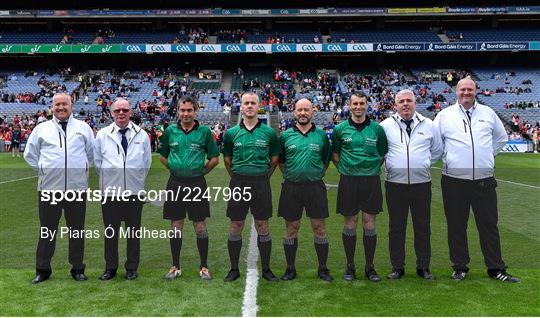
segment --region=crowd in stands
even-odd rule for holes
[[[226,43],[247,43],[248,41],[248,33],[246,29],[242,29],[238,28],[239,29],[231,29],[233,30],[224,29],[220,30],[217,34],[217,43],[225,42]]]
[[[193,44],[208,44],[209,42],[208,34],[203,29],[199,27],[189,28],[182,26],[178,34],[172,42],[174,44],[184,43]]]
[[[535,122],[537,123],[532,124],[527,120],[521,120],[519,115],[513,114],[511,118],[511,126],[506,128],[510,140],[519,140],[523,138],[527,140],[532,140],[535,132],[537,136],[540,129],[540,122]]]
[[[527,102],[528,101],[523,101],[512,103],[507,102],[504,104],[504,108],[507,109],[517,108],[519,109],[536,108],[540,108],[540,100],[535,102],[531,101]]]
[[[115,32],[111,29],[104,30],[100,29],[96,32],[96,34],[94,40],[93,39],[92,44],[104,44],[107,38],[108,39],[115,38],[116,36]]]

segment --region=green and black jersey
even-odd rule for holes
[[[248,130],[242,120],[240,124],[228,129],[224,135],[223,140],[224,145],[222,151],[224,155],[232,157],[232,172],[239,175],[256,176],[267,175],[269,171],[269,167],[270,157],[279,155],[280,151],[278,137],[274,130],[270,127],[259,122],[252,130]]]
[[[167,159],[170,173],[179,178],[190,178],[204,175],[205,171],[205,157],[208,159],[219,156],[219,152],[212,133],[208,127],[200,125],[198,121],[195,121],[195,125],[189,132],[182,129],[180,124],[173,124],[168,127],[160,138],[160,148],[158,152]]]
[[[340,160],[338,166],[338,170],[342,175],[353,176],[369,176],[380,175],[382,160],[388,149],[387,139],[384,130],[380,125],[366,117],[366,120],[360,124],[353,122],[351,118],[341,123],[334,128],[332,138],[332,152],[340,155]]]
[[[324,177],[326,165],[329,163],[331,153],[328,139],[325,132],[312,124],[311,128],[305,135],[295,126],[284,131],[280,137],[280,145],[281,151],[280,160],[285,166],[284,178],[289,181],[296,182],[319,181]]]

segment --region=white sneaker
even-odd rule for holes
[[[208,269],[206,267],[202,267],[199,273],[201,280],[211,280],[212,278],[211,274],[210,274]]]
[[[169,280],[173,280],[174,279],[181,276],[181,269],[179,269],[174,266],[172,266],[169,271],[165,276],[164,278]]]

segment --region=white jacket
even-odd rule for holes
[[[443,152],[442,143],[438,131],[434,128],[433,123],[429,118],[426,118],[416,112],[413,118],[414,122],[412,127],[411,136],[409,137],[405,129],[406,125],[400,122],[401,118],[396,114],[384,120],[381,124],[387,137],[388,143],[388,152],[385,156],[386,176],[386,181],[404,184],[410,184],[423,183],[431,181],[431,175],[430,173],[431,165],[439,160]]]
[[[86,190],[88,186],[88,173],[90,165],[93,159],[93,148],[94,136],[92,130],[88,124],[69,116],[66,135],[55,117],[53,120],[44,122],[36,126],[30,135],[24,151],[24,158],[29,165],[38,172],[38,191],[45,190]]]
[[[443,142],[444,148],[442,174],[455,178],[472,180],[488,178],[493,176],[494,170],[494,157],[500,152],[507,142],[508,138],[502,122],[493,110],[487,106],[475,103],[470,122],[463,108],[457,103],[440,112],[433,122],[439,131]]]
[[[139,191],[144,190],[145,180],[151,165],[151,146],[149,140],[148,134],[138,126],[130,122],[128,126],[130,131],[128,141],[127,154],[125,154],[121,144],[121,135],[118,131],[118,127],[114,123],[100,130],[97,135],[94,150],[94,164],[100,180],[100,188],[103,196],[115,196],[121,191],[130,190],[132,195],[136,195]],[[116,192],[112,192],[115,186]],[[107,187],[111,187],[106,192]]]

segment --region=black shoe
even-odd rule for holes
[[[388,274],[387,278],[393,280],[399,279],[403,277],[405,274],[405,273],[404,269],[392,269],[392,271]]]
[[[374,267],[369,267],[365,269],[365,277],[368,278],[369,281],[374,282],[378,282],[381,280],[378,274],[375,270]]]
[[[488,270],[488,274],[491,278],[502,281],[506,282],[515,283],[521,282],[521,279],[514,277],[508,273],[507,273],[505,269],[501,269],[503,270]]]
[[[79,282],[85,281],[87,280],[87,276],[83,273],[79,273],[81,272],[77,273],[73,273],[71,274],[73,279],[76,281],[81,281]]]
[[[240,271],[237,269],[231,269],[227,275],[224,279],[225,282],[231,282],[237,280],[239,277],[240,279]]]
[[[297,275],[296,271],[293,267],[292,269],[288,268],[287,268],[285,272],[281,278],[281,280],[288,281],[295,279]]]
[[[116,270],[108,269],[103,272],[103,274],[98,278],[103,281],[109,280],[115,277],[116,275]]]
[[[323,280],[329,282],[333,280],[333,278],[330,274],[330,273],[329,269],[325,268],[318,270],[318,277]]]
[[[426,280],[435,280],[435,278],[433,274],[431,273],[429,268],[425,268],[423,269],[417,269],[416,273],[417,273],[418,276]]]
[[[343,278],[347,281],[351,281],[356,280],[356,273],[354,265],[348,265],[344,274]]]
[[[452,278],[453,279],[457,281],[461,281],[465,279],[467,272],[467,271],[459,269],[455,269],[452,274],[451,276]]]
[[[263,270],[262,275],[262,277],[266,280],[272,282],[276,282],[280,280],[273,274],[273,272],[269,269],[265,269],[267,270]]]
[[[51,274],[37,273],[34,279],[32,280],[32,284],[36,284],[40,283],[49,279],[50,275]]]
[[[138,274],[137,271],[133,270],[128,270],[126,273],[126,277],[125,275],[126,280],[134,280],[138,278]]]

